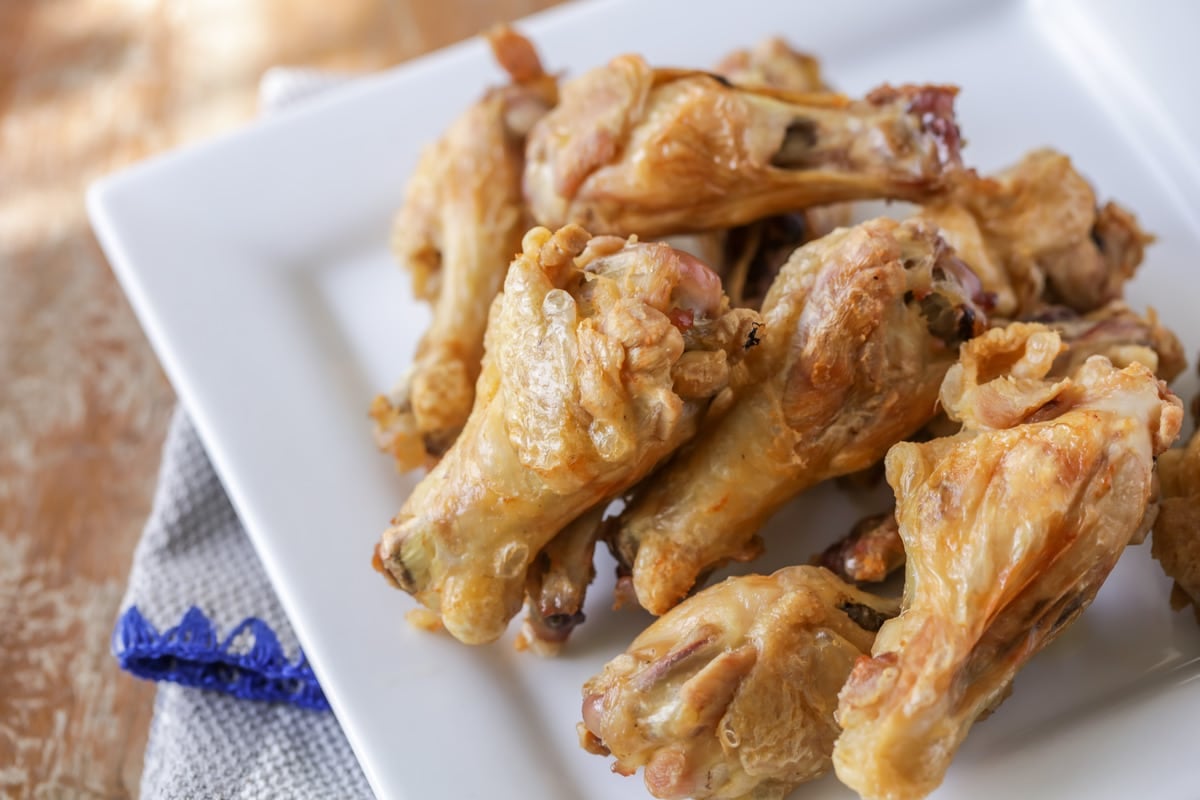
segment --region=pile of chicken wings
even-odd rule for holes
[[[508,27],[487,37],[510,82],[490,89],[424,152],[395,223],[392,246],[434,317],[398,387],[371,405],[377,441],[402,470],[430,469],[378,542],[374,565],[453,636],[468,645],[495,641],[526,608],[519,645],[552,655],[581,623],[597,546],[606,546],[618,562],[618,602],[636,603],[660,618],[584,686],[580,742],[662,798],[777,798],[829,770],[864,798],[922,798],[936,788],[972,725],[1004,701],[1017,671],[1086,609],[1126,546],[1155,531],[1152,552],[1175,582],[1173,604],[1200,606],[1200,439],[1168,453],[1184,422],[1183,404],[1166,386],[1186,366],[1181,344],[1150,310],[1130,309],[1121,297],[1152,239],[1123,206],[1104,201],[1064,154],[1037,149],[992,176],[964,167],[952,85],[882,85],[858,99],[830,91],[817,60],[776,39],[730,54],[711,70],[662,68],[629,54],[569,80],[546,72],[532,44]],[[880,467],[895,495],[894,510],[867,519],[810,563],[702,587],[715,568],[761,554],[763,523],[806,488]],[[907,217],[860,220],[862,200],[907,201]],[[903,570],[903,596],[887,597],[877,585]]]

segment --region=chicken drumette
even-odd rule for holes
[[[805,566],[785,568],[771,575],[730,578],[685,601],[656,622],[584,686],[583,721],[579,728],[582,745],[593,753],[615,756],[614,771],[629,776],[642,766],[648,790],[658,798],[712,798],[768,800],[781,797],[794,786],[827,771],[838,728],[834,718],[838,692],[857,659],[868,653],[880,624],[896,613],[897,602],[862,593],[822,568]]]
[[[609,237],[592,238],[576,225],[552,233],[539,227],[526,234],[522,252],[513,262],[491,315],[479,394],[465,429],[442,460],[416,488],[376,549],[377,566],[440,617],[448,631],[463,642],[478,643],[496,639],[520,607],[530,564],[551,538],[587,510],[628,488],[692,435],[712,396],[728,384],[755,314],[745,310],[730,311],[716,275],[699,261],[668,246]]]
[[[499,291],[508,265],[531,222],[521,192],[525,138],[534,123],[558,101],[556,79],[544,72],[533,45],[511,29],[501,27],[488,35],[495,57],[512,78],[511,84],[493,89],[457,119],[441,139],[425,151],[408,186],[405,202],[394,223],[392,245],[396,258],[412,272],[415,295],[434,304],[432,323],[421,339],[409,371],[391,394],[378,396],[370,408],[380,448],[394,456],[399,469],[408,470],[435,460],[446,451],[465,423],[473,402],[489,306]]]
[[[654,69],[638,56],[623,56],[564,85],[560,105],[537,124],[529,137],[524,187],[533,215],[543,225],[576,221],[596,231],[649,237],[733,226],[811,206],[863,198],[924,198],[945,188],[948,174],[960,168],[958,131],[953,116],[954,88],[935,86],[880,87],[859,102],[832,94],[799,94],[768,88],[739,87],[719,76],[701,71]]]
[[[620,562],[630,569],[639,604],[660,615],[684,598],[701,576],[728,559],[752,559],[762,548],[756,532],[767,517],[804,489],[826,479],[861,469],[881,459],[889,446],[918,430],[935,412],[938,389],[947,370],[957,359],[957,344],[981,331],[985,319],[971,297],[978,282],[926,222],[879,219],[838,231],[796,251],[780,273],[764,303],[758,345],[749,354],[750,380],[737,390],[726,413],[641,488],[613,526],[609,539]]]
[[[952,418],[964,424],[960,434],[921,444],[901,443],[887,453],[887,477],[897,496],[896,515],[908,562],[901,615],[881,626],[870,657],[859,660],[841,692],[836,716],[843,729],[832,756],[839,779],[866,798],[922,798],[941,783],[949,763],[974,722],[1004,698],[1018,669],[1058,635],[1087,607],[1128,543],[1140,541],[1154,517],[1154,459],[1177,437],[1182,417],[1181,403],[1147,367],[1135,363],[1119,371],[1104,357],[1093,357],[1070,378],[1046,379],[1061,350],[1059,335],[1041,326],[1016,324],[989,332],[963,347],[962,363],[948,372],[940,399]]]

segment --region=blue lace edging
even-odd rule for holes
[[[260,618],[248,617],[221,641],[212,623],[199,608],[191,606],[177,626],[160,632],[132,605],[118,620],[113,636],[113,651],[121,667],[135,676],[157,681],[170,681],[189,686],[217,690],[245,699],[288,703],[313,710],[329,710],[329,704],[302,652],[294,665],[289,662],[273,630]],[[246,652],[231,652],[232,643],[247,631],[253,636],[253,644]]]

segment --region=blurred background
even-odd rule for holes
[[[150,507],[162,441],[174,397],[85,220],[83,192],[92,179],[150,155],[233,128],[254,119],[259,78],[271,65],[303,66],[354,73],[381,69],[477,33],[489,26],[554,5],[556,0],[1,0],[0,5],[0,796],[121,798],[136,796],[155,688],[119,671],[110,653],[110,639],[134,546]]]

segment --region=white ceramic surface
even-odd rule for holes
[[[510,639],[478,650],[410,629],[402,618],[413,602],[370,571],[370,549],[411,486],[372,447],[365,412],[370,397],[399,376],[428,317],[386,251],[387,227],[419,150],[497,74],[481,42],[472,41],[409,64],[205,145],[144,163],[94,186],[88,204],[100,238],[179,395],[191,411],[369,779],[383,798],[638,798],[646,795],[639,779],[611,775],[606,760],[585,754],[575,743],[580,684],[645,625],[646,616],[607,610],[612,564],[604,555],[588,618],[564,658],[547,662],[513,651]],[[1190,3],[921,1],[907,2],[633,1],[567,5],[521,26],[539,43],[548,66],[577,73],[622,51],[640,51],[659,64],[708,65],[725,51],[777,32],[820,55],[838,88],[858,94],[881,82],[937,81],[961,84],[959,111],[970,164],[999,168],[1034,146],[1053,145],[1070,153],[1104,196],[1119,198],[1161,237],[1129,292],[1135,306],[1153,303],[1194,356],[1200,349],[1196,255],[1200,248],[1200,186],[1194,80],[1200,60],[1193,40],[1200,16]],[[1200,633],[1190,615],[1169,612],[1166,582],[1144,547],[1130,549],[1088,613],[1020,675],[1013,698],[970,735],[937,798],[1065,797],[1194,799],[1200,795]],[[847,496],[819,488],[769,525],[770,552],[757,571],[804,559],[863,512],[883,506],[882,493]],[[844,798],[850,794],[830,778],[797,790],[796,798]],[[1189,398],[1198,388],[1191,375],[1175,387]]]

